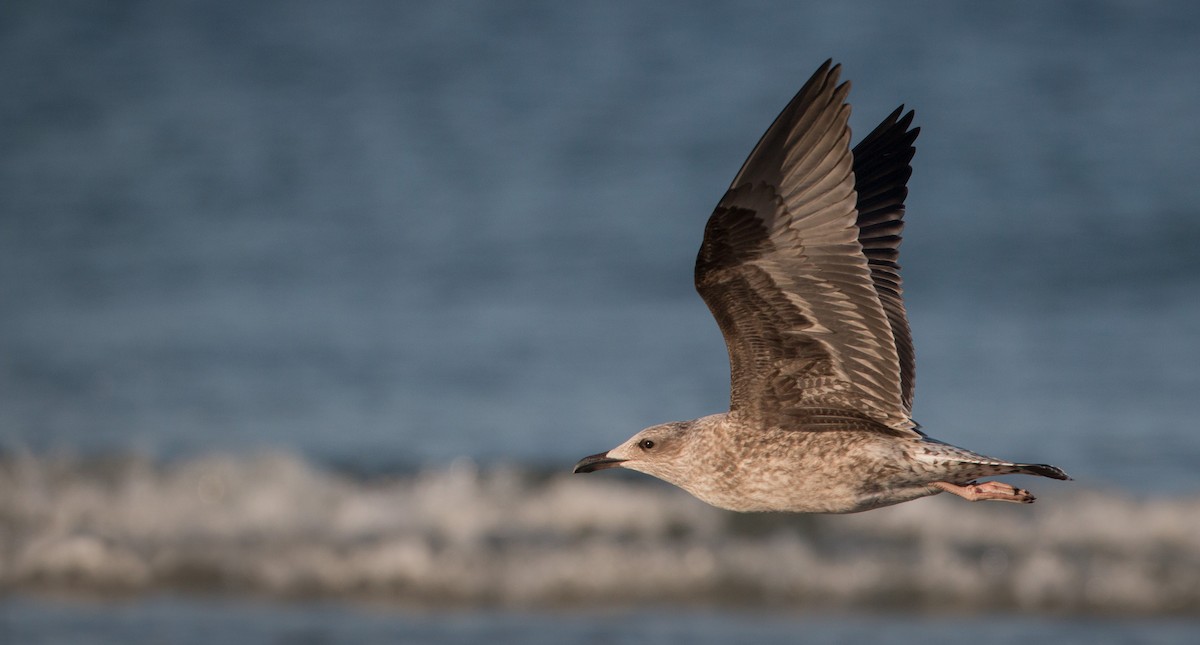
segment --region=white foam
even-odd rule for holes
[[[0,515],[4,523],[0,586],[7,589],[150,592],[167,589],[288,596],[312,594],[433,603],[533,606],[586,604],[681,603],[746,604],[797,607],[901,607],[950,610],[1011,609],[1083,613],[1171,614],[1200,611],[1200,498],[1134,498],[1049,481],[1037,482],[1042,501],[1031,507],[935,498],[852,516],[738,515],[710,508],[679,491],[643,479],[535,473],[511,467],[481,469],[467,460],[409,475],[361,479],[322,469],[290,455],[243,457],[218,455],[165,465],[135,458],[106,461],[24,456],[0,459]]]

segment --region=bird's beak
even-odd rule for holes
[[[610,458],[606,452],[589,456],[582,459],[575,465],[573,473],[589,473],[595,471],[616,467],[625,461],[624,459]]]

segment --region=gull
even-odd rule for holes
[[[787,105],[759,141],[710,216],[695,266],[695,286],[716,320],[726,342],[731,374],[729,412],[648,427],[613,449],[580,459],[573,472],[584,473],[616,467],[639,471],[672,483],[711,505],[730,510],[842,513],[859,512],[945,492],[973,501],[992,500],[1032,504],[1030,492],[986,477],[1015,473],[1070,480],[1059,467],[994,459],[929,437],[911,417],[915,355],[903,301],[898,253],[917,128],[910,129],[914,112],[898,108],[851,150],[847,82],[839,84],[840,67],[827,60]]]

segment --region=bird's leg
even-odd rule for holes
[[[1017,503],[1033,503],[1036,498],[1028,491],[997,481],[973,482],[963,486],[938,481],[940,482],[932,482],[932,486],[961,497],[970,501],[996,500]]]

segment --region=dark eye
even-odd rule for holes
[[[655,448],[655,441],[648,439],[644,439],[639,443],[639,447],[644,450],[649,450]]]

